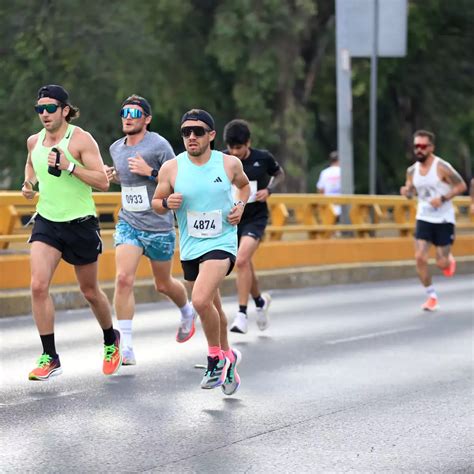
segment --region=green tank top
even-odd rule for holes
[[[47,130],[43,129],[39,134],[37,142],[31,153],[31,158],[39,186],[39,198],[36,210],[42,217],[55,222],[62,222],[69,221],[89,215],[96,215],[95,203],[92,197],[92,188],[64,169],[59,177],[48,174],[47,156],[53,147],[45,147],[43,144]],[[76,127],[69,124],[64,137],[55,146],[63,150],[67,159],[79,167],[84,167],[71,154],[68,149],[69,143]]]

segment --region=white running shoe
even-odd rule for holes
[[[248,330],[248,322],[246,313],[238,312],[237,313],[231,326],[230,331],[233,332],[244,334],[246,334]]]
[[[136,361],[133,349],[132,347],[125,347],[122,351],[122,365],[126,366],[129,365],[136,365]]]
[[[185,318],[181,317],[180,325],[177,332],[176,337],[176,341],[179,343],[183,343],[187,341],[194,335],[195,331],[195,322],[197,314],[193,309],[193,316],[190,318]]]
[[[268,312],[271,302],[271,297],[269,293],[262,293],[261,297],[265,302],[264,306],[260,308],[258,307],[256,308],[257,316],[257,325],[259,329],[263,331],[268,328],[269,322]]]

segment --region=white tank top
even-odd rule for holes
[[[453,205],[450,200],[445,202],[439,208],[435,208],[429,203],[432,199],[446,194],[451,190],[451,186],[440,179],[438,175],[438,166],[440,158],[436,156],[427,174],[422,176],[420,173],[420,163],[416,161],[413,178],[413,184],[416,189],[418,197],[418,202],[416,219],[434,223],[450,223],[455,224],[455,214]]]

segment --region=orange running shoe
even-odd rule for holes
[[[106,375],[112,375],[116,373],[120,368],[122,363],[122,356],[120,344],[120,333],[118,330],[114,329],[116,340],[114,344],[108,345],[104,345],[104,350],[103,373]]]
[[[426,301],[422,306],[422,309],[426,311],[435,311],[440,308],[439,307],[437,298],[429,297]]]
[[[54,358],[44,352],[39,358],[37,362],[37,367],[29,373],[29,380],[45,381],[54,376],[60,375],[62,372],[60,361],[58,356]]]
[[[452,255],[450,255],[449,258],[449,265],[447,268],[443,269],[443,273],[446,277],[450,277],[454,276],[456,269],[456,261]]]

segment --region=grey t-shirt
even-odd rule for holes
[[[132,173],[129,169],[128,158],[139,155],[153,168],[158,170],[165,161],[175,158],[174,152],[169,142],[157,133],[147,131],[141,142],[134,146],[127,146],[126,137],[122,137],[111,145],[109,150],[122,188],[122,207],[119,213],[119,218],[138,230],[153,232],[168,232],[174,229],[172,212],[161,215],[154,212],[151,207],[152,199],[157,183],[148,177]]]

